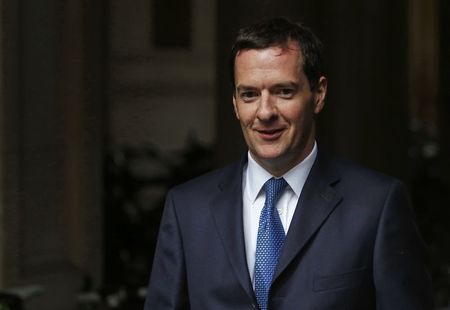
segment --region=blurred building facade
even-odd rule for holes
[[[0,286],[2,291],[14,289],[25,295],[38,295],[26,301],[27,309],[75,309],[76,297],[88,273],[96,281],[101,281],[102,243],[102,160],[104,143],[105,93],[105,38],[104,33],[106,13],[102,1],[6,1],[1,1],[1,61],[2,65],[1,132],[2,139],[1,152],[2,180],[0,250],[2,261],[0,268]]]
[[[28,309],[77,309],[77,297],[81,291],[104,287],[108,274],[116,271],[105,267],[115,252],[110,249],[111,234],[123,232],[123,227],[111,225],[110,187],[106,186],[107,158],[126,148],[136,149],[149,148],[158,152],[161,162],[181,162],[171,157],[189,148],[193,141],[211,150],[214,167],[238,158],[245,150],[239,127],[233,112],[228,74],[228,55],[233,37],[239,27],[262,18],[280,15],[305,22],[319,35],[325,46],[326,71],[329,79],[329,93],[326,107],[318,122],[320,146],[402,179],[411,187],[425,230],[440,220],[444,226],[449,219],[437,219],[449,209],[448,187],[450,183],[450,80],[450,25],[450,6],[446,0],[355,1],[233,0],[224,1],[192,0],[81,1],[75,0],[0,0],[1,13],[0,36],[0,291],[37,284],[44,291],[26,302]],[[432,244],[431,252],[437,265],[450,257],[438,247],[450,236],[448,230],[428,230],[424,235],[429,242],[438,234],[444,240]],[[437,287],[450,287],[450,279],[436,273]],[[449,296],[438,297],[444,303]]]

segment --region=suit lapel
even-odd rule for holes
[[[246,259],[242,212],[243,207],[242,196],[242,174],[243,168],[246,163],[246,155],[240,163],[233,166],[225,172],[219,184],[219,192],[212,202],[210,207],[215,221],[216,227],[218,231],[229,260],[233,268],[233,270],[241,285],[248,295],[251,300],[254,301],[254,295],[252,286],[248,271],[247,263]]]
[[[319,153],[317,158],[306,181],[300,197],[288,232],[285,241],[276,271],[275,270],[274,280],[283,272],[291,261],[298,255],[308,242],[321,226],[336,207],[341,199],[341,196],[335,191],[331,185],[339,181],[339,175],[330,167],[328,159]]]

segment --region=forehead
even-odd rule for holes
[[[260,49],[249,49],[240,51],[235,58],[235,77],[236,81],[244,79],[258,79],[269,76],[274,77],[279,76],[280,78],[297,77],[302,71],[302,67],[303,59],[301,51],[298,44],[292,42],[283,46],[276,46]]]
[[[249,51],[260,51],[271,50],[277,52],[281,54],[282,53],[291,52],[298,53],[297,55],[302,58],[302,52],[299,43],[295,41],[291,40],[290,40],[285,43],[271,45],[267,47],[263,48],[245,48],[238,51],[235,56],[235,60],[242,54]]]

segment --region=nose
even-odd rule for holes
[[[260,104],[259,104],[256,116],[261,121],[269,121],[275,119],[277,116],[277,111],[276,107],[275,100],[270,94],[269,92],[262,92],[261,95]]]

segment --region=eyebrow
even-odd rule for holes
[[[270,85],[270,89],[276,88],[289,87],[297,88],[300,86],[299,83],[288,81],[287,82],[283,82],[277,83],[271,86]],[[257,87],[245,85],[239,85],[236,87],[236,91],[240,91],[251,90],[257,89]]]
[[[277,83],[269,88],[280,88],[287,87],[298,88],[300,86],[299,83],[293,82],[280,82],[282,83]]]
[[[248,90],[253,90],[257,88],[255,87],[243,85],[240,85],[236,87],[236,91],[238,92]]]

